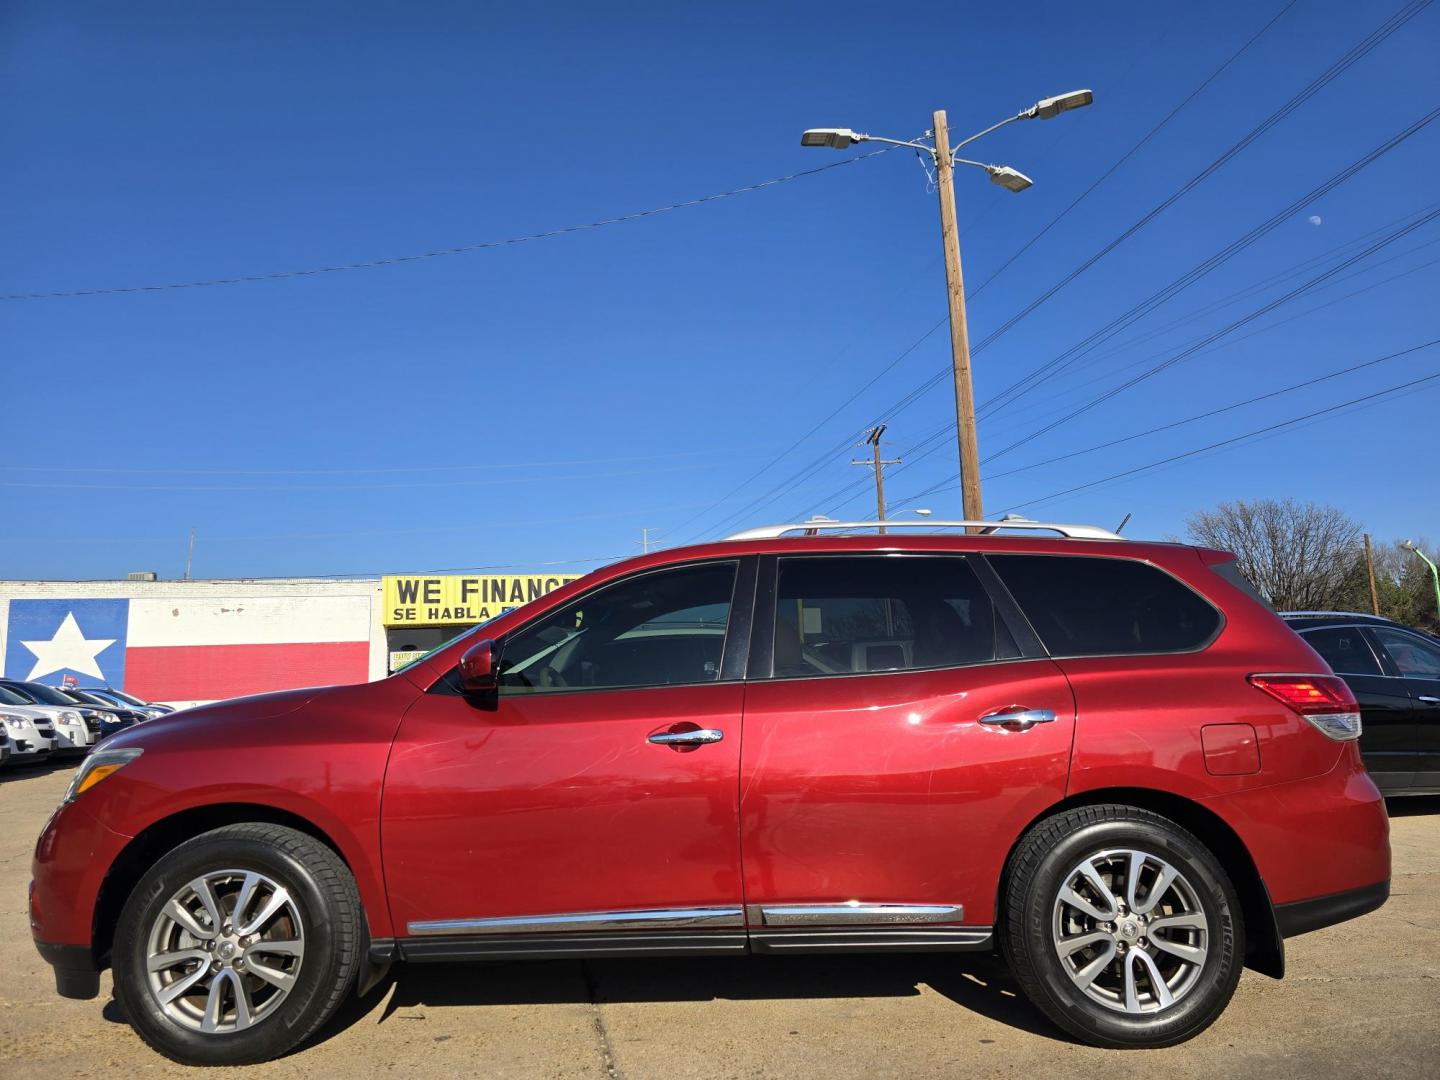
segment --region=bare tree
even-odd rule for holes
[[[1190,537],[1196,543],[1234,552],[1240,570],[1279,610],[1320,610],[1342,605],[1353,590],[1357,573],[1363,573],[1361,526],[1338,509],[1288,500],[1234,501],[1192,516],[1186,523]]]

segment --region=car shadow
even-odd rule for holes
[[[0,784],[47,775],[60,771],[73,771],[83,758],[79,755],[59,757],[51,757],[41,761],[34,761],[10,759],[0,770]]]
[[[381,1024],[419,1008],[520,1005],[781,1000],[919,996],[925,986],[963,1009],[1030,1034],[1062,1042],[1074,1042],[1028,1003],[999,957],[977,954],[897,954],[866,956],[682,958],[576,960],[481,964],[397,964],[386,979],[362,998],[352,998],[308,1045],[325,1041],[369,1015],[382,1001]]]
[[[1391,818],[1440,814],[1440,796],[1401,796],[1388,798],[1386,802],[1387,813]]]

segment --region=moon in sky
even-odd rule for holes
[[[1323,221],[1322,217],[1319,215],[1312,215],[1306,220],[1313,226],[1320,226]]]

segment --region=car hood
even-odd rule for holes
[[[164,740],[167,734],[179,730],[190,731],[199,726],[248,722],[285,715],[296,711],[324,691],[326,687],[312,687],[237,698],[181,710],[146,721],[110,737],[105,743],[106,748],[142,747],[150,743]]]
[[[57,720],[60,714],[67,711],[79,713],[79,707],[74,708],[57,706],[25,706],[0,704],[0,714],[6,714],[18,716],[32,720]]]

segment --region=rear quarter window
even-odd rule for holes
[[[1221,615],[1211,604],[1182,582],[1152,565],[1128,559],[1083,556],[992,555],[987,558],[1012,593],[1051,656],[1144,655],[1194,651],[1206,647],[1220,631]]]

